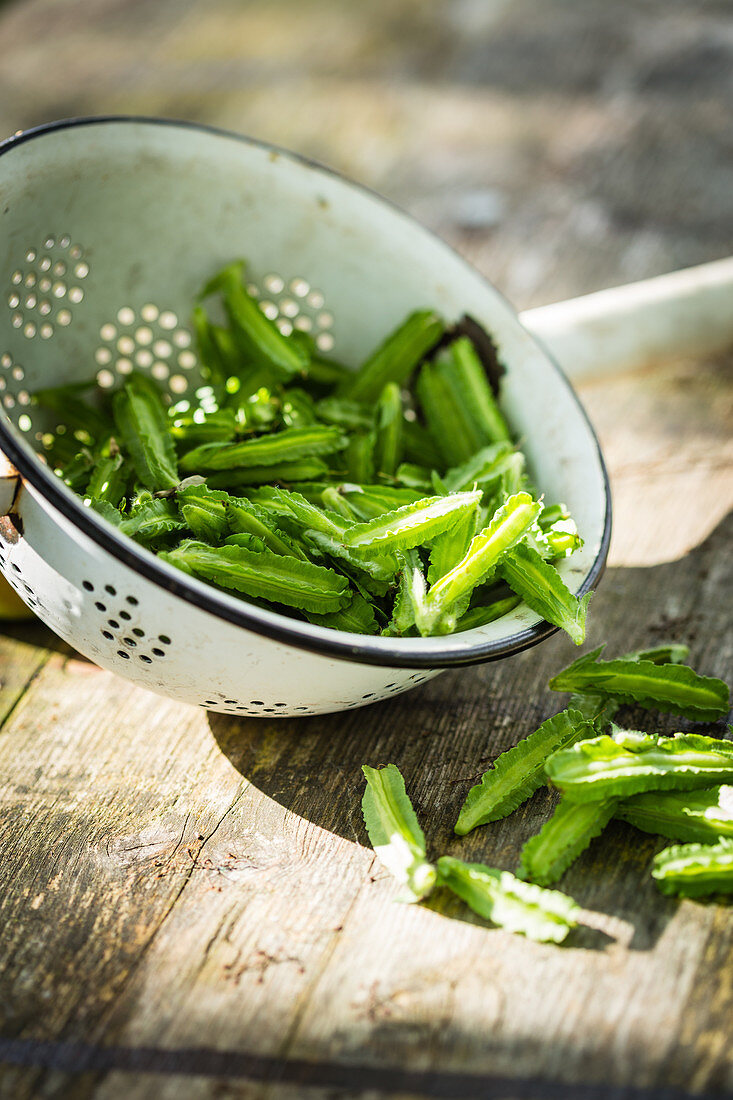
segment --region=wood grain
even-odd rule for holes
[[[656,841],[615,822],[566,875],[562,885],[588,910],[591,928],[576,932],[565,948],[537,945],[482,926],[455,900],[439,897],[429,907],[394,905],[394,884],[362,844],[360,764],[394,761],[402,768],[433,849],[513,869],[522,844],[549,812],[552,797],[543,791],[511,818],[459,841],[450,832],[466,788],[488,761],[562,704],[543,688],[550,674],[572,656],[570,643],[558,636],[532,651],[500,663],[446,675],[408,695],[360,712],[304,720],[242,721],[190,709],[136,690],[86,662],[52,654],[8,717],[0,737],[3,842],[0,1058],[34,1063],[0,1078],[0,1095],[16,1098],[41,1094],[100,1097],[313,1095],[317,1085],[332,1095],[376,1095],[570,1095],[633,1095],[639,1089],[713,1092],[733,1085],[733,1068],[725,1038],[731,1005],[733,922],[727,909],[661,898],[648,876]],[[722,593],[731,590],[730,521],[683,561],[653,567],[611,569],[596,598],[590,642],[607,639],[611,653],[670,637],[687,639],[696,666],[713,675],[729,671],[732,645]]]
[[[450,673],[390,703],[327,718],[275,722],[211,716],[137,690],[73,655],[38,626],[24,625],[0,633],[0,1095],[5,1100],[345,1100],[380,1097],[515,1100],[670,1100],[732,1093],[733,921],[726,907],[664,899],[648,878],[655,840],[614,822],[561,882],[584,905],[588,924],[560,948],[536,945],[483,926],[458,901],[438,895],[427,907],[396,906],[393,884],[367,849],[360,814],[362,762],[401,766],[433,849],[514,868],[522,844],[549,813],[553,798],[544,791],[509,819],[457,842],[451,829],[466,790],[492,759],[562,705],[545,687],[548,677],[574,655],[561,637],[503,663]],[[733,207],[729,167],[732,42],[724,4],[635,4],[388,0],[349,6],[330,0],[235,4],[228,0],[30,0],[0,4],[0,133],[63,116],[126,111],[185,117],[253,134],[322,159],[400,202],[456,246],[522,308],[720,257],[733,249]],[[682,362],[581,387],[611,469],[616,521],[610,568],[592,605],[590,644],[607,639],[611,653],[670,638],[689,642],[696,668],[731,677],[731,357],[714,363]]]

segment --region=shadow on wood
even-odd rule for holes
[[[19,620],[9,620],[0,622],[0,635],[31,645],[37,648],[56,652],[66,657],[72,657],[77,660],[84,661],[90,661],[87,657],[80,653],[58,636],[38,618],[25,621]]]

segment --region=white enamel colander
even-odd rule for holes
[[[0,146],[0,449],[6,460],[0,475],[0,570],[25,602],[63,639],[98,664],[149,689],[200,706],[233,714],[278,716],[323,713],[355,707],[405,691],[450,666],[502,658],[537,642],[555,631],[525,606],[487,626],[447,637],[418,639],[367,637],[328,630],[261,609],[178,572],[118,532],[63,485],[41,460],[43,434],[58,426],[29,401],[34,389],[96,377],[111,387],[133,368],[148,371],[178,399],[200,380],[189,323],[190,306],[203,280],[234,257],[244,257],[264,311],[284,327],[312,332],[321,351],[355,365],[412,309],[432,306],[452,321],[467,312],[493,334],[507,370],[502,383],[501,401],[527,455],[533,480],[549,501],[567,502],[585,542],[559,569],[570,589],[581,595],[596,583],[604,565],[610,534],[610,497],[596,438],[567,381],[496,290],[445,244],[379,197],[295,155],[243,138],[187,123],[125,118],[65,121],[20,134]]]

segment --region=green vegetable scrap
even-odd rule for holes
[[[416,901],[430,893],[435,885],[437,874],[435,867],[427,860],[424,835],[406,791],[403,777],[395,765],[390,764],[382,768],[363,767],[367,785],[362,802],[363,815],[369,839],[379,859],[397,880],[405,886],[405,900]]]
[[[707,843],[719,837],[733,837],[733,786],[722,785],[714,787],[682,792],[673,790],[661,791],[650,791],[633,796],[617,804],[614,815],[643,831],[678,841]]]
[[[475,863],[467,863],[451,857],[441,857],[438,861],[439,884],[446,886],[459,896],[479,915],[509,931],[523,934],[531,939],[543,942],[563,942],[570,930],[578,924],[579,908],[571,898],[559,892],[522,881],[510,873]]]
[[[664,737],[617,729],[613,736],[604,735],[577,743],[570,748],[561,750],[547,760],[546,773],[549,779],[573,801],[590,801],[614,797],[628,797],[641,791],[675,789],[691,790],[733,780],[733,743],[702,735],[678,733],[672,737]]]
[[[42,436],[49,466],[101,516],[171,565],[242,598],[330,629],[410,638],[476,629],[510,614],[523,600],[540,615],[582,641],[587,601],[570,594],[554,565],[581,547],[581,538],[565,505],[544,506],[528,485],[524,455],[518,450],[491,382],[500,374],[493,344],[474,322],[451,327],[432,308],[414,311],[386,337],[356,371],[319,355],[314,338],[297,330],[286,333],[264,314],[241,259],[214,274],[193,304],[192,327],[200,366],[200,381],[174,400],[143,371],[134,371],[113,394],[93,382],[40,390],[32,398],[57,427]]]
[[[677,664],[656,664],[647,660],[630,661],[624,658],[608,661],[599,660],[605,646],[601,646],[591,652],[582,656],[550,681],[550,687],[557,691],[585,692],[592,691],[615,699],[620,703],[633,703],[701,721],[713,721],[725,715],[729,707],[729,689],[722,680],[701,676],[685,665]]]
[[[544,886],[550,885],[558,880],[570,865],[602,831],[614,815],[616,800],[612,798],[596,801],[578,803],[563,797],[558,804],[551,818],[544,825],[539,833],[528,840],[522,850],[519,874],[521,878],[530,880]]]
[[[733,894],[733,840],[726,838],[713,845],[695,844],[668,847],[655,856],[652,876],[663,893],[693,898],[719,894]]]

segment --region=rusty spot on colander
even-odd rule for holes
[[[23,481],[15,468],[4,456],[0,454],[0,509],[4,514],[0,515],[0,538],[7,544],[15,545],[23,535],[23,522],[18,512],[19,498],[23,488]]]
[[[0,539],[7,544],[14,545],[19,541],[22,535],[22,522],[17,515],[7,515],[0,518]]]
[[[10,518],[10,513],[17,511],[17,504],[22,484],[22,480],[17,470],[9,460],[0,451],[0,521],[2,534],[6,541],[15,542],[22,533],[22,525],[16,516],[12,521]],[[10,527],[14,533],[14,537],[6,530],[6,526]]]

